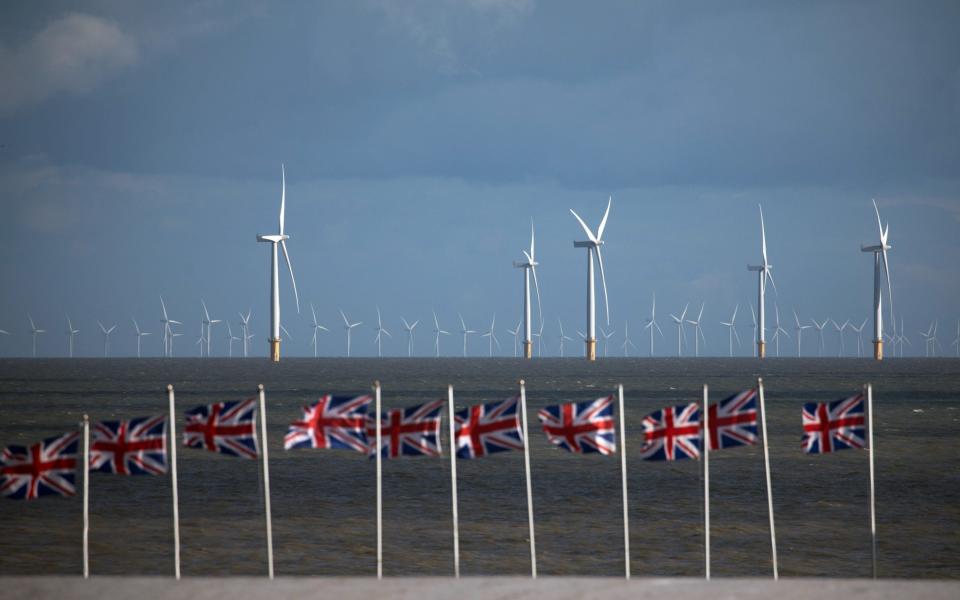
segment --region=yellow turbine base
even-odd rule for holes
[[[528,359],[532,359],[532,342],[528,341],[524,341],[523,346],[524,358]]]
[[[586,359],[589,361],[596,361],[596,340],[585,340],[586,350]]]
[[[269,339],[270,347],[270,356],[272,362],[280,362],[280,339]]]
[[[761,342],[763,341],[757,343],[758,349],[758,357],[762,359],[765,358],[765,350],[766,346],[765,342]]]
[[[883,359],[883,341],[882,340],[878,341],[874,341],[874,358],[879,361]]]

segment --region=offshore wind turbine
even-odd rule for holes
[[[873,305],[874,327],[874,360],[883,360],[883,328],[881,282],[881,276],[885,275],[887,286],[891,321],[893,321],[893,307],[892,292],[887,251],[892,247],[888,244],[889,224],[883,227],[875,199],[873,200],[879,231],[879,245],[861,246],[861,252],[872,252],[874,256],[874,292]],[[881,260],[882,258],[883,271],[881,271]]]
[[[608,332],[601,327],[601,333],[603,340],[603,356],[605,359],[608,355],[609,340],[614,334],[616,330],[612,330]]]
[[[775,303],[775,329],[773,338],[776,346],[776,356],[779,357],[780,356],[779,347],[779,340],[781,334],[789,338],[789,335],[786,330],[781,327],[779,320],[779,312],[778,307]]]
[[[73,356],[74,338],[79,332],[79,330],[74,328],[71,321],[69,315],[65,315],[68,322],[68,328],[66,332],[68,339],[69,357],[72,358]]]
[[[141,341],[144,336],[150,335],[150,333],[141,331],[139,327],[138,323],[135,318],[131,318],[132,321],[135,327],[135,331],[137,340],[137,357],[140,358],[141,356]]]
[[[735,320],[738,312],[739,304],[737,304],[729,322],[721,322],[722,325],[728,327],[729,347],[729,356],[733,357],[733,344],[734,336],[736,336],[738,347],[741,347],[741,341],[735,326]]]
[[[542,357],[543,339],[544,323],[541,319],[540,327],[537,333],[534,333],[533,336],[537,338],[537,353],[538,357]]]
[[[271,326],[269,342],[270,346],[270,354],[272,362],[280,362],[280,311],[279,278],[278,245],[281,249],[290,274],[298,315],[300,311],[298,295],[294,275],[285,241],[290,237],[284,233],[285,211],[285,171],[282,164],[282,187],[279,220],[279,233],[275,235],[257,235],[257,241],[271,243],[271,280],[270,309]]]
[[[229,320],[225,320],[228,331],[228,357],[232,359],[232,346],[235,341],[241,341],[241,338],[236,336],[232,333],[232,329]]]
[[[902,359],[903,355],[903,343],[906,342],[907,344],[912,346],[912,344],[905,334],[904,323],[903,317],[901,317],[900,332],[898,336],[898,342],[900,349],[900,353],[899,355]]]
[[[517,358],[518,352],[519,341],[520,331],[522,326],[522,322],[519,322],[514,330],[508,329],[505,330],[512,335],[514,339],[514,352],[513,356]]]
[[[242,313],[238,313],[241,321],[243,344],[243,357],[248,358],[248,344],[253,335],[249,333],[249,323],[252,309],[248,308],[248,311],[246,315]]]
[[[602,238],[609,214],[612,202],[612,195],[608,200],[608,205],[595,235],[578,214],[570,208],[570,211],[577,220],[587,235],[588,241],[574,241],[574,247],[587,248],[587,302],[586,337],[585,341],[586,349],[586,358],[592,361],[596,359],[595,294],[594,259],[593,257],[595,252],[599,266],[604,294],[606,322],[608,327],[610,324],[609,305],[605,280],[604,266],[600,247],[604,243]]]
[[[205,326],[201,321],[201,326],[199,338],[194,342],[199,348],[199,356],[203,358],[204,354],[205,332]]]
[[[705,338],[702,331],[701,324],[704,307],[704,303],[702,303],[697,320],[687,320],[687,323],[694,325],[695,329],[694,338],[695,336],[695,357],[699,357],[699,340],[702,338],[705,344]]]
[[[624,337],[624,341],[622,345],[624,352],[624,357],[628,357],[628,351],[629,347],[633,347],[635,350],[639,350],[631,340],[630,341],[628,330],[628,323],[629,322],[625,321]]]
[[[408,357],[412,357],[413,332],[415,328],[418,324],[420,320],[415,320],[412,324],[408,323],[401,315],[402,322],[407,333],[408,341]]]
[[[383,334],[386,334],[387,336],[393,338],[389,331],[384,328],[382,324],[381,313],[378,305],[376,308],[378,321],[375,340],[373,340],[377,343],[378,351],[378,357],[382,357],[382,346]]]
[[[960,358],[960,320],[958,320],[957,325],[957,337],[953,341],[951,345],[956,347],[956,356]]]
[[[339,310],[344,322],[344,327],[346,331],[346,356],[350,358],[351,344],[351,333],[353,328],[358,326],[362,324],[362,322],[350,323],[341,308]]]
[[[834,320],[831,321],[833,325],[838,334],[840,347],[839,350],[838,357],[842,357],[845,352],[844,336],[844,332],[850,324],[848,319],[842,326]]]
[[[689,302],[685,306],[683,311],[679,317],[675,316],[671,312],[670,316],[678,328],[678,351],[677,355],[678,357],[682,356],[682,349],[681,342],[685,340],[684,330],[685,318],[689,305]]]
[[[433,315],[435,326],[433,332],[435,335],[435,356],[438,357],[440,356],[439,343],[440,339],[440,335],[450,335],[449,332],[441,329],[438,322],[437,316],[434,309]]]
[[[862,358],[863,354],[863,345],[862,332],[866,324],[869,319],[865,319],[859,327],[856,326],[851,323],[850,328],[857,333],[857,337],[858,357]]]
[[[171,331],[170,335],[169,346],[169,357],[174,357],[174,347],[173,343],[175,338],[183,335],[183,333],[173,332]]]
[[[461,332],[463,336],[463,357],[467,357],[467,335],[472,334],[479,333],[474,330],[469,330],[465,324],[462,314],[458,313],[461,323],[462,328]]]
[[[660,335],[662,339],[664,337],[661,329],[655,318],[655,312],[656,304],[655,291],[653,294],[651,316],[645,320],[646,323],[643,329],[649,329],[650,333],[650,357],[654,357],[654,328]]]
[[[37,348],[37,336],[41,334],[46,333],[46,331],[37,327],[30,314],[28,312],[28,318],[30,322],[31,326],[32,335],[33,357],[36,358]]]
[[[536,272],[536,267],[539,263],[535,259],[535,236],[533,223],[531,218],[531,239],[529,253],[525,250],[522,251],[526,260],[522,262],[514,261],[513,267],[524,269],[523,313],[524,335],[523,347],[524,357],[528,359],[532,358],[532,332],[530,290],[530,276],[532,272],[536,291],[538,304],[538,313],[541,325],[543,321],[541,300]]]
[[[206,335],[206,353],[208,357],[211,356],[212,325],[217,324],[222,322],[222,320],[216,319],[211,319],[204,301],[200,299],[203,307],[204,313],[202,324],[205,325],[207,330]]]
[[[793,312],[795,319],[795,330],[797,337],[797,356],[800,357],[801,353],[801,346],[802,330],[813,327],[810,325],[802,325],[797,313],[796,308],[794,308]]]
[[[563,358],[564,356],[564,341],[573,341],[573,338],[565,335],[563,331],[562,325],[562,321],[558,318],[558,322],[560,335],[559,339],[560,343],[560,357]]]
[[[766,283],[768,279],[773,286],[776,293],[776,286],[771,272],[772,266],[768,261],[765,234],[765,227],[763,218],[762,207],[758,205],[760,209],[762,265],[748,265],[748,271],[757,271],[759,276],[758,287],[758,311],[759,321],[756,340],[757,348],[757,355],[761,359],[765,357],[765,301]]]
[[[169,318],[162,296],[160,296],[162,311],[162,317],[161,321],[164,327],[163,341],[164,347],[164,356],[169,357],[173,355],[173,331],[171,325],[175,324],[180,325],[183,323]]]
[[[822,358],[824,347],[823,332],[825,327],[831,319],[824,319],[823,322],[819,322],[811,318],[813,325],[817,331],[818,335],[818,356]]]
[[[499,350],[501,347],[500,343],[496,337],[494,332],[495,330],[495,313],[494,313],[491,324],[489,330],[481,335],[481,337],[489,337],[489,356],[493,356],[492,352],[494,341],[496,344]]]
[[[318,323],[316,316],[315,309],[312,303],[311,304],[312,321],[313,335],[311,341],[314,353],[314,358],[317,358],[317,348],[319,331],[329,331],[326,327]]]

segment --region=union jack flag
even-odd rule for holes
[[[851,448],[865,448],[865,438],[864,395],[859,393],[848,398],[828,403],[805,403],[802,413],[804,436],[802,441],[803,452],[812,454],[825,453]]]
[[[643,420],[645,442],[640,451],[642,458],[648,460],[666,460],[695,459],[699,458],[701,424],[700,419],[700,409],[697,403],[667,407],[647,415]]]
[[[401,456],[438,456],[442,454],[439,437],[441,424],[441,411],[445,401],[441,399],[426,404],[391,410],[381,417],[381,453],[384,458],[397,458]],[[376,431],[375,416],[367,415],[367,434],[369,441],[369,453],[373,456],[376,450]]]
[[[606,455],[615,454],[616,448],[613,414],[613,395],[592,401],[564,404],[546,407],[540,410],[538,415],[549,441],[570,452],[583,453],[598,453]]]
[[[757,427],[757,392],[754,388],[731,396],[724,400],[709,406],[709,417],[708,422],[710,446],[710,450],[714,450],[744,445],[754,445],[758,442]]]
[[[258,445],[254,426],[257,412],[255,398],[240,401],[224,402],[197,407],[186,412],[186,424],[184,434],[184,445],[248,459],[255,459],[259,456]]]
[[[11,498],[31,500],[46,495],[71,496],[75,494],[75,469],[77,465],[77,454],[79,433],[75,432],[46,439],[27,448],[20,446],[9,446],[4,448],[0,460],[0,494]]]
[[[304,413],[302,419],[291,424],[285,437],[284,446],[286,450],[297,448],[342,448],[367,453],[369,448],[366,432],[366,411],[372,399],[369,395],[350,397],[344,397],[325,395],[312,405],[303,407]]]
[[[109,421],[95,424],[92,429],[93,437],[90,448],[90,470],[126,475],[139,474],[161,475],[167,473],[166,445],[167,419],[163,416],[147,418],[138,418],[127,421]]]
[[[523,450],[524,444],[518,410],[519,397],[514,397],[503,401],[472,406],[455,413],[455,437],[458,457],[468,459],[482,457],[492,453],[513,450]]]

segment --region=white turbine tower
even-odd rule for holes
[[[683,311],[679,317],[674,315],[671,312],[670,316],[678,328],[678,351],[677,355],[678,357],[682,356],[682,344],[685,340],[684,330],[685,320],[685,316],[689,307],[689,303],[686,304]]]
[[[629,322],[625,321],[624,337],[624,341],[622,345],[624,352],[624,357],[628,357],[629,347],[633,347],[635,350],[639,350],[631,340],[630,340],[629,336],[628,327],[628,323]]]
[[[821,322],[815,321],[817,320],[811,318],[814,327],[817,331],[818,335],[818,356],[822,358],[824,347],[823,333],[825,327],[831,319],[825,319]]]
[[[757,340],[758,330],[758,325],[755,311],[751,302],[750,306],[752,319],[753,335],[753,340]],[[754,343],[751,345],[753,349],[753,357],[757,357],[757,345]]]
[[[182,325],[182,323],[178,321],[170,319],[167,312],[162,296],[160,296],[162,311],[162,317],[161,321],[164,327],[163,341],[164,347],[164,356],[169,357],[173,356],[173,330],[171,325]]]
[[[222,322],[222,320],[216,319],[211,319],[204,301],[201,298],[201,302],[204,310],[203,323],[206,327],[206,354],[209,358],[211,355],[212,325],[217,324]]]
[[[68,322],[68,328],[66,332],[68,339],[69,357],[72,358],[74,354],[73,350],[74,348],[74,337],[79,333],[79,329],[75,329],[69,316],[70,315],[65,315]]]
[[[522,327],[522,322],[519,322],[514,330],[508,329],[505,330],[512,335],[514,339],[514,352],[513,356],[517,358],[518,351],[520,331]]]
[[[893,322],[893,307],[892,292],[887,251],[892,247],[888,244],[889,222],[885,228],[882,224],[877,205],[874,199],[873,204],[876,214],[880,240],[879,245],[867,246],[861,246],[862,252],[872,252],[874,256],[874,297],[873,302],[874,324],[874,360],[883,360],[883,330],[881,282],[881,275],[885,276],[888,292],[888,301],[890,305],[890,317]],[[881,272],[881,258],[883,268]]]
[[[339,309],[341,315],[344,322],[344,327],[346,331],[346,356],[350,358],[351,344],[351,337],[352,329],[362,324],[362,322],[350,323],[342,310],[343,309]]]
[[[502,349],[500,343],[495,335],[495,319],[496,317],[494,313],[491,323],[490,329],[482,334],[481,337],[485,337],[489,338],[489,356],[492,357],[493,347],[495,341],[498,349]]]
[[[311,341],[314,353],[314,358],[317,358],[317,351],[319,331],[329,331],[326,327],[318,323],[316,316],[314,305],[311,303],[312,322],[313,334]]]
[[[756,333],[757,354],[761,359],[765,357],[765,299],[766,283],[768,279],[773,286],[776,293],[776,286],[771,272],[772,266],[768,261],[765,234],[765,228],[761,206],[760,206],[762,265],[748,265],[748,271],[757,271],[759,276],[758,289],[758,308],[759,322]]]
[[[919,331],[919,334],[924,338],[925,344],[925,357],[931,357],[931,348],[935,340],[934,336],[936,325],[934,321],[932,321],[929,328],[927,332]],[[933,348],[933,353],[935,356],[935,348]]]
[[[802,333],[804,329],[808,329],[812,327],[811,325],[802,325],[797,313],[796,309],[794,307],[793,312],[795,319],[795,330],[797,337],[797,356],[800,357],[801,353],[801,345]]]
[[[538,304],[538,313],[541,325],[543,321],[541,300],[536,270],[537,263],[535,259],[535,236],[533,223],[531,218],[531,234],[530,251],[522,250],[526,260],[522,262],[514,261],[514,267],[524,269],[524,283],[523,312],[524,334],[523,349],[524,357],[528,359],[532,358],[532,328],[530,294],[530,276],[532,272],[536,291]]]
[[[558,321],[560,336],[560,357],[563,358],[564,356],[564,341],[573,341],[573,338],[565,335],[563,331],[562,323],[558,317]]]
[[[282,188],[279,218],[279,233],[275,235],[257,235],[257,242],[268,242],[272,244],[271,263],[271,286],[270,307],[271,326],[269,343],[271,360],[278,363],[280,359],[280,307],[278,245],[282,249],[285,261],[288,266],[295,298],[298,315],[300,311],[298,295],[294,275],[285,241],[290,237],[284,233],[285,211],[285,171],[282,164]]]
[[[458,313],[461,323],[462,328],[461,332],[463,336],[463,356],[466,357],[467,355],[467,335],[472,334],[478,333],[477,331],[468,329],[461,314]]]
[[[46,333],[46,331],[37,327],[30,314],[28,312],[28,318],[30,322],[32,334],[33,350],[32,354],[34,358],[36,358],[37,350],[37,336],[41,334]]]
[[[408,357],[412,357],[413,333],[415,328],[418,324],[420,320],[416,320],[411,324],[406,321],[406,319],[401,316],[402,321],[405,329],[407,333],[408,341]]]
[[[175,338],[183,335],[183,333],[172,332],[170,333],[169,348],[169,356],[172,357],[174,356],[174,347],[173,343]]]
[[[237,341],[241,341],[241,338],[236,336],[232,333],[232,328],[229,321],[227,319],[226,323],[228,331],[228,357],[232,359],[232,349],[233,343]]]
[[[112,325],[111,327],[107,328],[98,320],[97,322],[104,336],[104,357],[107,357],[109,353],[109,337],[112,332],[116,329],[116,324]]]
[[[779,339],[781,335],[785,336],[789,339],[789,335],[786,330],[781,327],[779,320],[779,312],[778,307],[775,303],[775,327],[773,339],[776,345],[776,356],[779,357],[780,356],[779,347]]]
[[[580,248],[587,248],[588,267],[587,272],[587,303],[586,336],[585,342],[586,348],[586,358],[592,361],[596,359],[595,293],[594,260],[593,256],[595,252],[599,266],[604,294],[606,322],[608,327],[610,323],[609,305],[605,280],[604,265],[600,246],[604,243],[602,239],[612,203],[612,196],[608,200],[608,205],[595,235],[578,214],[570,208],[570,210],[587,235],[588,241],[575,241],[574,246]]]
[[[694,325],[695,329],[694,335],[695,339],[695,357],[699,357],[699,342],[702,338],[705,345],[705,338],[702,331],[701,324],[704,307],[704,303],[702,303],[698,316],[696,320],[687,320],[687,323]]]
[[[439,357],[440,355],[439,345],[440,335],[450,335],[449,332],[441,329],[438,322],[437,316],[434,309],[433,315],[435,326],[433,332],[435,335],[435,357]]]
[[[851,323],[850,328],[857,333],[857,337],[858,357],[862,358],[863,354],[863,344],[862,333],[864,328],[866,324],[869,319],[865,319],[859,327],[856,326]]]
[[[656,301],[654,292],[653,296],[651,316],[645,320],[646,324],[643,329],[649,329],[650,333],[650,357],[654,357],[654,329],[663,337],[663,333],[659,325],[656,321],[655,316]]]
[[[247,359],[248,355],[249,340],[254,336],[249,333],[249,323],[251,315],[251,309],[248,308],[248,313],[245,315],[241,313],[238,313],[241,321],[243,344],[243,357]]]
[[[203,322],[202,322],[201,327],[200,334],[199,338],[194,342],[199,348],[199,356],[202,357],[204,356],[205,329]]]
[[[132,318],[132,321],[135,327],[136,336],[137,340],[137,357],[140,358],[141,356],[141,341],[144,336],[150,335],[150,333],[141,331],[137,322],[136,319]]]
[[[377,313],[378,323],[376,332],[376,336],[374,341],[377,343],[378,351],[378,357],[382,357],[382,346],[383,334],[386,334],[387,336],[393,338],[389,331],[385,329],[382,325],[381,313],[379,307],[376,307]]]
[[[733,357],[733,341],[735,336],[739,348],[741,345],[741,341],[735,325],[735,320],[738,312],[739,304],[737,304],[729,322],[721,322],[722,325],[728,327],[729,347],[729,356]]]

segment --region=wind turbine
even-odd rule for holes
[[[874,256],[874,297],[873,301],[874,321],[874,360],[883,360],[883,329],[881,283],[881,275],[885,275],[888,291],[888,299],[890,306],[890,316],[893,321],[893,309],[892,292],[887,251],[892,247],[888,244],[889,224],[883,227],[875,199],[873,201],[879,230],[880,244],[871,246],[861,246],[861,252],[872,252]],[[883,271],[881,271],[881,260],[882,258]]]
[[[290,237],[284,233],[285,207],[285,171],[282,164],[282,188],[279,218],[279,233],[275,235],[257,235],[257,242],[268,242],[272,244],[271,265],[271,309],[270,313],[271,319],[270,355],[273,362],[280,362],[280,311],[278,245],[282,248],[285,261],[288,267],[295,296],[297,311],[299,315],[299,302],[295,280],[285,241]]]
[[[651,316],[645,320],[646,324],[643,329],[650,329],[650,357],[654,357],[654,329],[663,337],[663,333],[659,325],[656,321],[655,316],[656,300],[654,291],[653,298]]]
[[[378,305],[376,308],[377,312],[378,322],[376,333],[375,342],[377,343],[378,351],[378,357],[382,357],[382,344],[383,334],[386,334],[387,336],[392,338],[392,335],[382,325],[381,314]]]
[[[735,335],[739,348],[741,345],[741,341],[738,333],[735,327],[735,320],[738,312],[739,304],[737,304],[729,322],[721,322],[722,325],[728,327],[729,347],[729,355],[733,357],[733,341]]]
[[[594,263],[593,254],[596,253],[600,271],[604,294],[606,321],[608,327],[610,323],[609,305],[605,280],[604,266],[600,247],[604,243],[602,238],[609,214],[612,201],[612,195],[608,200],[608,205],[595,236],[592,231],[578,214],[570,208],[570,211],[577,220],[587,235],[588,241],[574,241],[574,247],[587,248],[588,267],[587,272],[587,304],[586,337],[585,341],[586,349],[586,358],[592,361],[596,359],[596,338],[595,315]]]
[[[346,347],[347,357],[350,357],[351,343],[351,333],[353,328],[358,326],[362,324],[362,322],[350,323],[341,308],[339,310],[344,322],[344,327],[346,331]]]
[[[98,324],[101,330],[104,335],[104,357],[107,357],[109,353],[109,344],[110,334],[115,330],[117,325],[115,324],[108,328],[105,328],[101,322],[97,321]]]
[[[823,322],[819,322],[811,318],[813,325],[816,329],[818,334],[818,356],[822,357],[823,353],[824,346],[823,335],[823,330],[830,320],[831,319],[824,319]]]
[[[495,342],[499,350],[501,347],[500,343],[494,334],[495,328],[495,314],[494,314],[491,322],[490,329],[486,332],[481,335],[481,337],[489,337],[489,356],[493,357],[492,356],[493,344]]]
[[[705,338],[702,331],[701,324],[704,307],[704,303],[702,303],[697,320],[688,320],[686,322],[695,326],[695,331],[694,335],[695,339],[695,357],[699,357],[699,340],[702,338],[705,344]]]
[[[200,334],[199,338],[194,342],[199,348],[199,356],[203,358],[204,354],[205,332],[204,325],[201,321],[201,327]]]
[[[282,334],[287,337],[291,342],[292,340],[292,336],[286,328],[281,323],[280,327]]]
[[[622,346],[624,350],[624,357],[628,357],[628,351],[629,347],[633,347],[635,350],[639,350],[631,340],[630,341],[628,330],[628,323],[629,322],[625,321],[624,340]]]
[[[772,266],[768,261],[765,234],[765,228],[762,209],[760,205],[761,234],[762,242],[762,265],[748,265],[748,271],[757,271],[759,276],[758,289],[758,306],[759,324],[757,328],[757,354],[761,359],[765,357],[765,299],[766,283],[768,279],[773,286],[776,293],[776,286],[771,272]]]
[[[439,345],[440,335],[450,335],[449,332],[441,329],[438,322],[437,316],[434,309],[433,315],[435,326],[433,331],[435,334],[435,356],[438,357],[440,356]]]
[[[845,322],[842,326],[835,321],[836,320],[831,320],[834,327],[838,334],[840,347],[838,357],[841,357],[845,353],[844,336],[843,334],[846,328],[850,325],[849,320],[845,321]]]
[[[172,332],[170,333],[169,348],[169,357],[174,357],[173,343],[175,338],[183,335],[183,333]]]
[[[141,341],[144,336],[150,335],[150,333],[141,331],[137,322],[136,319],[132,318],[132,321],[135,327],[136,334],[137,340],[137,357],[140,358],[141,356]]]
[[[467,334],[473,334],[478,333],[477,331],[468,329],[461,314],[458,313],[461,323],[462,328],[461,332],[463,336],[463,356],[466,357],[467,355]]]
[[[316,316],[315,309],[312,303],[309,305],[311,306],[313,334],[311,341],[311,345],[313,346],[314,354],[314,358],[318,357],[317,356],[317,352],[318,336],[320,330],[329,331],[326,327],[318,323]]]
[[[775,329],[773,339],[776,345],[776,356],[780,358],[779,347],[779,338],[781,334],[789,338],[789,335],[786,330],[781,327],[779,320],[779,312],[778,307],[775,303]]]
[[[682,356],[682,349],[681,342],[685,340],[684,330],[685,318],[689,305],[689,303],[686,304],[683,311],[679,317],[675,316],[671,312],[670,316],[674,321],[678,328],[678,357]]]
[[[236,336],[232,333],[232,329],[229,320],[227,320],[226,323],[228,331],[228,343],[229,347],[228,356],[232,359],[232,346],[235,341],[241,341],[241,338]]]
[[[956,347],[956,356],[960,358],[960,320],[958,320],[957,325],[957,337],[953,341],[951,345]]]
[[[31,315],[28,312],[28,318],[30,322],[31,326],[32,335],[33,341],[33,357],[36,358],[37,346],[37,336],[40,334],[46,333],[46,331],[37,327],[34,322]]]
[[[533,337],[537,338],[537,353],[538,357],[542,357],[543,339],[544,323],[541,319],[540,327],[537,333],[533,333]]]
[[[514,339],[514,357],[517,357],[518,353],[519,339],[520,331],[522,326],[522,322],[519,322],[514,330],[509,329],[505,330],[512,335]]]
[[[903,355],[903,343],[906,342],[907,344],[912,346],[912,344],[905,334],[904,323],[903,317],[901,317],[900,332],[898,336],[898,341],[900,349],[900,353],[899,355],[902,359]]]
[[[563,358],[564,356],[564,341],[574,341],[571,337],[564,335],[562,325],[562,323],[558,317],[558,322],[560,334],[560,357]]]
[[[74,328],[74,327],[68,314],[66,316],[68,323],[68,328],[66,332],[68,336],[69,357],[72,358],[73,356],[74,337],[79,333],[79,330]]]
[[[797,356],[800,357],[801,353],[801,346],[802,330],[813,327],[810,325],[802,325],[799,318],[796,309],[794,307],[793,312],[795,319],[795,329],[797,337]]]
[[[164,335],[163,339],[164,349],[164,355],[168,357],[172,356],[173,352],[173,331],[171,325],[175,324],[180,325],[183,323],[169,318],[162,296],[160,298],[162,309],[162,317],[161,321],[164,326]]]
[[[614,334],[616,330],[606,331],[601,326],[601,333],[603,340],[603,356],[605,359],[608,355],[609,340]]]
[[[532,273],[536,290],[538,305],[538,312],[541,323],[543,322],[541,301],[538,282],[535,268],[538,264],[535,259],[535,237],[533,223],[531,218],[531,240],[529,253],[525,250],[522,251],[526,260],[523,262],[514,261],[514,267],[524,269],[524,306],[523,310],[524,334],[524,340],[523,344],[524,352],[524,357],[528,359],[532,358],[532,329],[531,314],[530,291],[530,274]]]
[[[251,309],[248,308],[247,314],[238,313],[241,321],[243,344],[243,357],[248,358],[248,344],[253,335],[249,333],[249,323],[251,315]]]
[[[862,357],[863,355],[862,349],[863,343],[862,336],[862,332],[868,320],[869,319],[865,319],[859,327],[850,324],[850,328],[857,333],[858,357]]]
[[[216,319],[211,319],[204,301],[201,298],[201,302],[203,306],[204,314],[202,323],[206,326],[207,331],[206,336],[206,341],[207,345],[206,352],[209,358],[211,355],[212,325],[222,322],[222,320]]]
[[[412,357],[413,331],[418,324],[420,320],[415,320],[412,324],[408,323],[401,315],[401,318],[404,328],[407,332],[408,336],[408,357]]]

